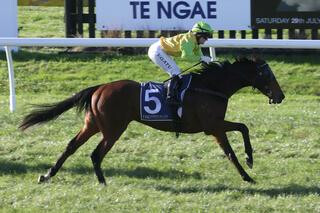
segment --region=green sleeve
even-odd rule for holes
[[[194,51],[195,46],[196,45],[191,42],[185,42],[181,43],[181,58],[190,61],[199,61],[202,55],[201,49],[202,48],[198,47],[198,50]]]

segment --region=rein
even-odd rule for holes
[[[196,67],[197,66],[203,62],[201,61],[199,62],[184,70],[180,73],[177,75],[180,76],[184,73],[192,68]],[[171,78],[167,79],[164,81],[162,82],[164,83],[172,79],[173,77],[174,76],[170,77]]]

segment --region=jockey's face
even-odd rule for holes
[[[202,34],[199,33],[197,36],[198,45],[199,44],[203,44],[208,40],[208,36],[210,35],[204,33]]]
[[[205,37],[201,36],[198,41],[199,44],[204,44],[208,39],[209,38]]]

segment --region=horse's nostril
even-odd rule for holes
[[[278,95],[274,97],[274,99],[277,103],[281,103],[284,98],[285,98],[284,94],[278,94]]]

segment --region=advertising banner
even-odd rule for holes
[[[17,9],[17,0],[1,0],[0,3],[0,37],[17,37],[18,35],[18,28]]]
[[[120,0],[114,1],[96,0],[97,29],[102,30],[189,30],[198,21],[205,21],[211,25],[216,30],[245,30],[250,28],[251,19],[250,4],[250,0],[166,0]]]
[[[252,16],[252,20],[251,24],[253,28],[316,28],[320,28],[320,0],[270,0],[266,1],[256,0],[252,0],[252,11],[251,9]]]

